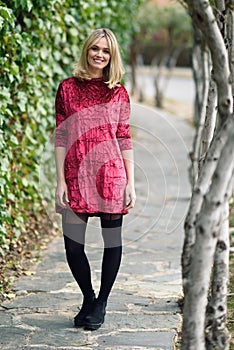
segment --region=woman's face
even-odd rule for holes
[[[104,68],[108,65],[109,62],[111,57],[110,54],[110,50],[108,44],[108,43],[105,37],[102,37],[96,44],[91,47],[88,51],[87,59],[90,73],[95,75],[102,76],[102,72]]]

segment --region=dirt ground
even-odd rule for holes
[[[188,103],[184,103],[167,99],[164,102],[164,109],[173,114],[189,122],[190,123],[192,123],[193,119],[193,105],[192,105]]]
[[[167,111],[172,114],[182,119],[187,121],[188,123],[192,125],[193,123],[194,106],[190,103],[186,103],[165,98],[163,101],[163,107],[162,109]],[[152,107],[155,107],[154,102],[153,100],[149,99],[145,99],[145,100],[141,102]]]

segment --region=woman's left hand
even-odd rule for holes
[[[125,191],[125,208],[123,209],[127,210],[133,208],[135,206],[136,196],[134,185],[130,184],[132,183],[127,183],[127,185]]]

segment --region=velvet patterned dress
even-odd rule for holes
[[[69,202],[68,206],[73,212],[96,214],[103,212],[108,213],[125,214],[129,211],[124,210],[124,195],[127,182],[126,173],[121,153],[122,150],[132,149],[129,121],[130,110],[129,97],[127,92],[122,84],[110,90],[102,78],[94,78],[90,80],[82,80],[75,77],[71,77],[61,82],[56,95],[56,124],[55,147],[66,147],[66,156],[64,165],[65,179],[67,185]],[[62,208],[57,206],[56,211],[61,212]]]

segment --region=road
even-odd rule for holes
[[[176,68],[170,77],[168,71],[165,71],[160,81],[160,87],[162,87],[165,98],[185,103],[193,103],[194,99],[195,91],[194,84],[191,71],[190,69],[182,69]],[[137,84],[141,89],[145,97],[150,98],[148,99],[154,98],[155,93],[154,82],[154,77],[152,72],[147,69],[140,71],[137,75]],[[129,76],[128,74],[127,83],[127,88],[130,89]]]

